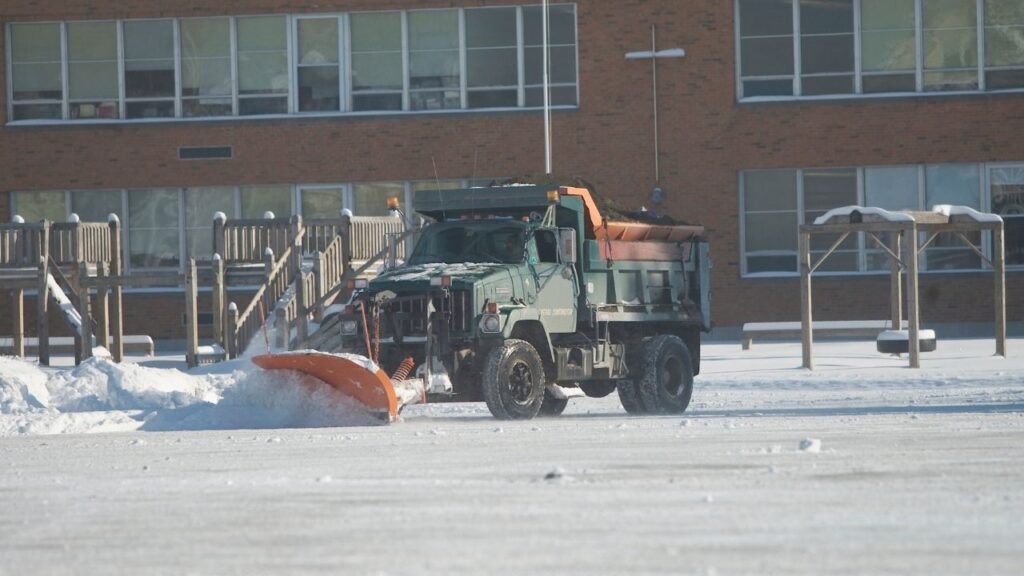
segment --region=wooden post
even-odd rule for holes
[[[301,268],[304,254],[303,249],[303,228],[304,230],[303,220],[301,215],[293,215],[290,220],[289,225],[289,232],[291,241],[290,245],[292,249],[290,266],[292,273],[289,278],[294,277]]]
[[[24,289],[18,288],[13,290],[12,314],[13,332],[13,355],[16,357],[25,357],[24,324],[24,315],[25,311],[24,302]]]
[[[286,307],[281,306],[275,310],[275,336],[277,341],[275,344],[280,348],[284,350],[288,350],[290,346],[290,324]]]
[[[270,301],[271,297],[270,282],[271,276],[273,269],[275,258],[273,250],[267,247],[264,252],[264,263],[265,273],[264,284],[266,288],[263,292],[263,300],[260,304],[265,312],[269,312],[273,302]],[[270,318],[268,315],[265,320]]]
[[[226,334],[226,340],[225,353],[226,359],[231,359],[236,357],[238,353],[237,337],[238,311],[237,305],[232,301],[228,306],[227,311]]]
[[[907,272],[908,276],[907,296],[908,300],[907,307],[907,312],[909,328],[909,337],[908,342],[911,368],[920,368],[919,321],[919,294],[918,271],[918,232],[915,223],[910,228],[902,233],[910,235],[906,247]]]
[[[351,251],[351,217],[342,214],[339,229],[339,234],[342,239],[342,260],[343,274],[347,273],[350,269],[352,256]]]
[[[89,289],[84,283],[84,279],[88,277],[88,265],[84,262],[79,263],[78,273],[75,277],[75,290],[78,295],[79,312],[81,317],[81,321],[79,341],[80,358],[76,356],[76,364],[87,359],[92,357],[93,343],[93,333],[91,309],[91,299]]]
[[[890,298],[891,330],[902,330],[902,308],[903,304],[901,263],[898,260],[890,256],[890,287],[891,291]],[[901,252],[901,234],[898,232],[890,232],[890,249],[894,255],[900,256]]]
[[[123,361],[124,348],[123,343],[124,328],[123,318],[122,283],[120,279],[112,288],[112,322],[111,326],[113,334],[110,351],[115,362]],[[108,218],[108,225],[110,229],[110,273],[114,276],[120,278],[124,272],[121,236],[121,232],[119,220],[116,215],[112,214]]]
[[[296,283],[296,311],[297,339],[300,344],[306,341],[309,334],[307,302],[306,284],[307,276],[311,280],[315,279],[300,271]]]
[[[221,255],[225,260],[229,260],[233,257],[226,251],[226,245],[227,241],[225,227],[226,216],[222,212],[218,212],[214,217],[213,226],[213,253]]]
[[[321,301],[326,291],[324,284],[323,273],[323,267],[325,258],[323,252],[318,252],[314,255],[312,272],[313,278],[313,290],[314,288],[313,299],[317,304],[313,312],[315,321],[319,323],[323,322],[323,313],[324,309]]]
[[[225,329],[224,325],[226,316],[225,303],[226,290],[225,285],[225,271],[224,262],[220,254],[214,253],[212,262],[213,282],[211,301],[212,315],[212,329],[214,341],[226,349]]]
[[[811,267],[810,242],[810,233],[801,229],[799,240],[799,264],[801,283],[801,310],[803,367],[807,369],[813,369],[813,329]]]
[[[97,328],[98,332],[97,337],[97,344],[109,350],[110,339],[109,318],[109,310],[108,287],[106,283],[109,276],[108,262],[101,262],[97,264],[97,276],[98,282],[96,288],[97,292],[96,297],[97,307],[96,305]]]
[[[198,335],[197,308],[198,292],[196,263],[194,259],[189,259],[186,269],[186,342],[186,362],[190,368],[198,365]]]
[[[48,311],[49,297],[49,222],[44,221],[40,239],[39,254],[37,300],[37,334],[39,363],[46,366],[50,365],[49,336],[49,315]]]
[[[1005,281],[1005,259],[1004,226],[1001,222],[996,229],[992,230],[993,242],[993,270],[994,292],[996,354],[1005,357],[1007,356],[1006,343],[1006,304]]]

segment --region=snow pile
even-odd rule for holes
[[[43,369],[33,363],[13,358],[0,358],[0,436],[150,430],[172,431],[177,430],[248,429],[374,425],[383,422],[359,404],[319,381],[296,373],[263,371],[244,360],[184,372],[174,369],[151,368],[128,363],[116,364],[107,359],[93,358],[70,370]]]

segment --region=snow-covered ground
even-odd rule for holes
[[[1018,574],[1024,554],[1024,340],[1010,340],[1010,359],[994,358],[992,340],[941,341],[937,352],[922,355],[922,370],[908,369],[904,359],[875,354],[873,342],[818,342],[813,373],[801,369],[798,343],[759,343],[744,353],[736,343],[707,345],[691,408],[684,416],[627,418],[615,398],[573,400],[564,416],[527,422],[495,422],[482,404],[443,404],[409,407],[398,425],[373,427],[359,408],[313,382],[267,376],[242,361],[186,374],[168,369],[174,359],[160,358],[136,366],[95,360],[75,369],[42,370],[22,361],[0,358],[0,574],[181,574],[334,573],[373,574],[527,573],[820,574],[825,573]]]

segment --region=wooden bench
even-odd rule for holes
[[[832,337],[865,337],[876,338],[881,332],[891,329],[892,322],[888,320],[860,320],[858,321],[817,321],[813,323],[813,336]],[[800,340],[802,336],[802,329],[801,322],[756,322],[743,324],[741,337],[742,341],[742,349],[749,350],[754,339],[791,340]],[[907,328],[907,321],[903,320],[902,328]]]
[[[140,352],[151,357],[154,353],[154,340],[148,335],[125,335],[122,340],[124,352]],[[49,337],[50,353],[74,353],[74,337]],[[25,337],[25,354],[38,354],[38,339],[34,337]],[[0,354],[14,354],[14,347],[12,338],[0,338]]]

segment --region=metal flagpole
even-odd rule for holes
[[[545,146],[545,168],[546,174],[552,174],[551,126],[550,95],[549,90],[550,81],[549,44],[549,4],[548,0],[544,0],[542,6],[543,48],[543,94],[544,116]]]

